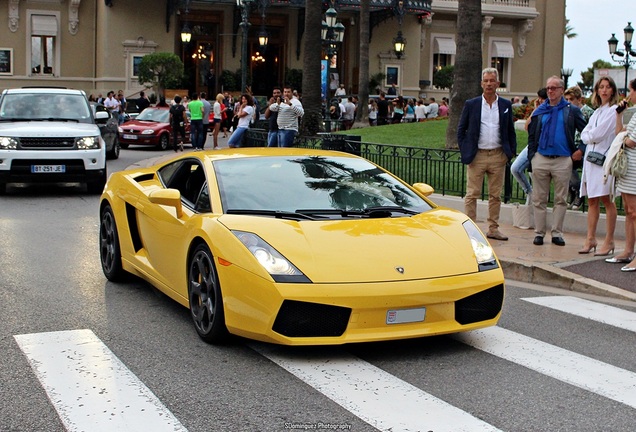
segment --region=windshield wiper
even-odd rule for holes
[[[419,214],[420,213],[400,206],[375,206],[358,210],[350,209],[302,209],[296,210],[296,213],[311,215],[338,215],[343,217],[354,216],[368,216],[373,218],[390,217],[392,213],[401,213],[411,215]]]
[[[56,121],[63,122],[75,122],[79,123],[80,122],[78,119],[74,118],[49,117],[47,118],[35,118],[30,120],[33,121],[43,121],[52,122]]]
[[[281,219],[304,220],[316,220],[316,219],[306,214],[296,212],[273,210],[263,210],[241,209],[230,209],[225,212],[227,214],[251,215],[260,216],[268,216],[277,218]]]
[[[30,121],[33,119],[27,118],[8,117],[2,117],[4,118],[0,118],[0,122],[15,122]]]

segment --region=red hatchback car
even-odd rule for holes
[[[171,148],[172,144],[172,128],[169,122],[169,108],[154,107],[150,107],[145,109],[134,119],[121,124],[118,129],[119,141],[122,148],[126,149],[130,145],[152,145],[164,150]],[[190,126],[188,122],[186,126],[186,143],[190,143]],[[189,112],[187,112],[188,117],[189,119]]]

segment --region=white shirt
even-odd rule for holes
[[[104,100],[104,106],[108,109],[112,111],[119,111],[120,102],[115,98],[113,97],[109,97]]]
[[[335,96],[342,96],[346,95],[346,90],[343,88],[337,88],[335,92]]]
[[[254,113],[254,109],[251,105],[247,105],[243,108],[243,112],[247,114],[247,115],[241,117],[240,116],[238,121],[237,128],[249,128],[249,125]]]
[[[270,104],[270,111],[274,112],[278,112],[277,122],[279,130],[293,130],[298,131],[298,119],[304,115],[304,111],[301,102],[296,98],[294,97],[290,100],[291,106],[285,103],[277,104]]]
[[[484,150],[496,149],[501,147],[501,142],[499,134],[499,114],[498,101],[499,97],[497,96],[491,107],[482,95],[481,115],[480,134],[478,142],[478,148]]]
[[[429,110],[428,117],[430,118],[434,118],[438,117],[439,107],[439,105],[435,102],[433,102],[429,104],[428,109]]]
[[[415,115],[416,119],[420,120],[421,119],[425,119],[427,116],[427,108],[425,105],[421,104],[422,105],[416,105],[415,108]]]

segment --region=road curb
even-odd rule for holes
[[[533,264],[519,260],[509,259],[500,260],[506,278],[511,280],[544,285],[583,293],[603,296],[627,300],[636,301],[636,294],[577,274],[548,264],[538,263]]]

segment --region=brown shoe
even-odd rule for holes
[[[508,239],[508,237],[504,235],[500,232],[497,230],[492,230],[488,232],[487,237],[491,239],[494,239],[503,241],[507,241]]]

